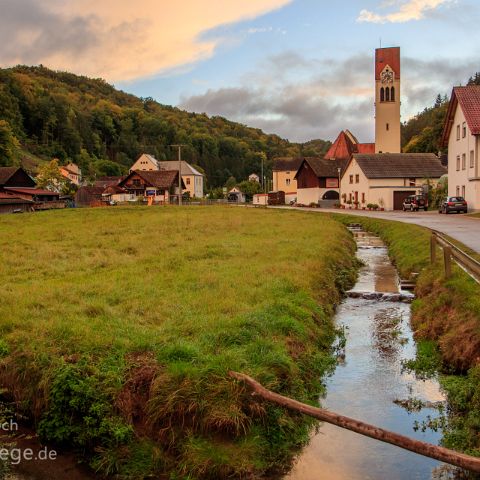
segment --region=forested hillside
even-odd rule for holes
[[[223,118],[185,112],[180,109],[160,104],[150,98],[139,98],[116,89],[101,79],[92,79],[63,72],[55,72],[43,67],[18,66],[10,69],[0,69],[0,164],[22,163],[35,170],[35,157],[46,160],[56,157],[63,163],[71,160],[79,164],[86,176],[93,178],[97,175],[113,175],[125,172],[141,152],[151,153],[161,160],[176,158],[170,144],[185,144],[183,158],[205,170],[210,187],[221,185],[233,175],[239,182],[253,172],[259,173],[262,155],[266,155],[265,170],[268,175],[272,159],[276,156],[300,155],[306,151],[320,154],[328,149],[330,143],[319,140],[303,146]]]
[[[446,96],[443,97],[439,94],[436,98],[434,105],[426,108],[414,117],[402,124],[402,146],[404,152],[435,153],[442,151],[446,154],[445,149],[440,143],[449,103],[449,98]],[[478,72],[468,79],[467,85],[480,85],[480,72]]]

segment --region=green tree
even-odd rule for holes
[[[260,193],[262,192],[262,188],[260,184],[258,182],[245,180],[247,181],[245,181],[240,182],[237,186],[245,195],[247,200],[250,201],[252,200],[254,194]]]
[[[12,129],[9,123],[4,120],[0,120],[0,166],[10,166],[16,164],[18,160],[20,146],[19,142],[13,133]]]
[[[43,188],[48,190],[62,193],[68,190],[68,186],[67,186],[70,182],[67,178],[63,176],[60,170],[58,159],[52,159],[51,161],[40,168],[36,180],[38,188]]]

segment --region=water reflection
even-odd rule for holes
[[[428,416],[436,417],[439,413],[433,408],[424,408],[419,411],[407,411],[401,401],[414,396],[423,402],[435,402],[444,400],[437,383],[433,380],[421,381],[402,371],[402,361],[415,357],[415,345],[409,325],[410,315],[410,306],[402,303],[382,302],[360,298],[347,298],[340,307],[336,316],[337,325],[344,325],[347,338],[344,363],[338,366],[334,374],[327,382],[328,395],[321,404],[333,411],[406,435],[435,444],[441,439],[441,432],[414,431],[414,422],[426,421]],[[432,479],[432,471],[441,463],[324,423],[302,453],[292,471],[286,478],[292,480],[341,480]],[[399,279],[396,271],[389,261],[387,249],[380,239],[364,232],[358,232],[356,236],[358,247],[358,257],[365,263],[354,290],[358,292],[377,292],[394,293],[399,292]]]

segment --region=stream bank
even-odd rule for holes
[[[321,405],[325,408],[429,443],[438,444],[442,435],[442,429],[433,430],[425,427],[439,418],[441,409],[445,407],[445,399],[435,379],[420,380],[403,369],[404,363],[416,357],[416,348],[410,324],[411,309],[409,304],[398,300],[409,297],[409,293],[401,290],[398,273],[389,260],[387,248],[380,238],[356,228],[353,232],[358,246],[358,257],[364,264],[352,293],[340,306],[336,315],[337,327],[345,332],[345,345],[336,370],[327,383],[327,394]],[[438,462],[324,423],[299,457],[292,471],[285,478],[289,480],[312,480],[320,478],[333,480],[426,479],[443,475],[446,467]]]

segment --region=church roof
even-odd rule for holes
[[[380,80],[381,73],[388,64],[391,67],[395,73],[395,78],[398,79],[400,78],[401,67],[400,58],[400,47],[393,47],[389,48],[384,48],[376,49],[375,62],[375,79]]]
[[[454,87],[452,93],[443,133],[442,140],[443,145],[447,146],[452,127],[457,105],[459,105],[464,115],[470,131],[472,135],[480,135],[480,85],[469,85],[467,86]]]
[[[348,130],[341,131],[337,138],[323,158],[330,160],[338,159],[349,160],[353,153],[375,153],[375,143],[369,143],[363,144],[358,142],[357,138]]]

